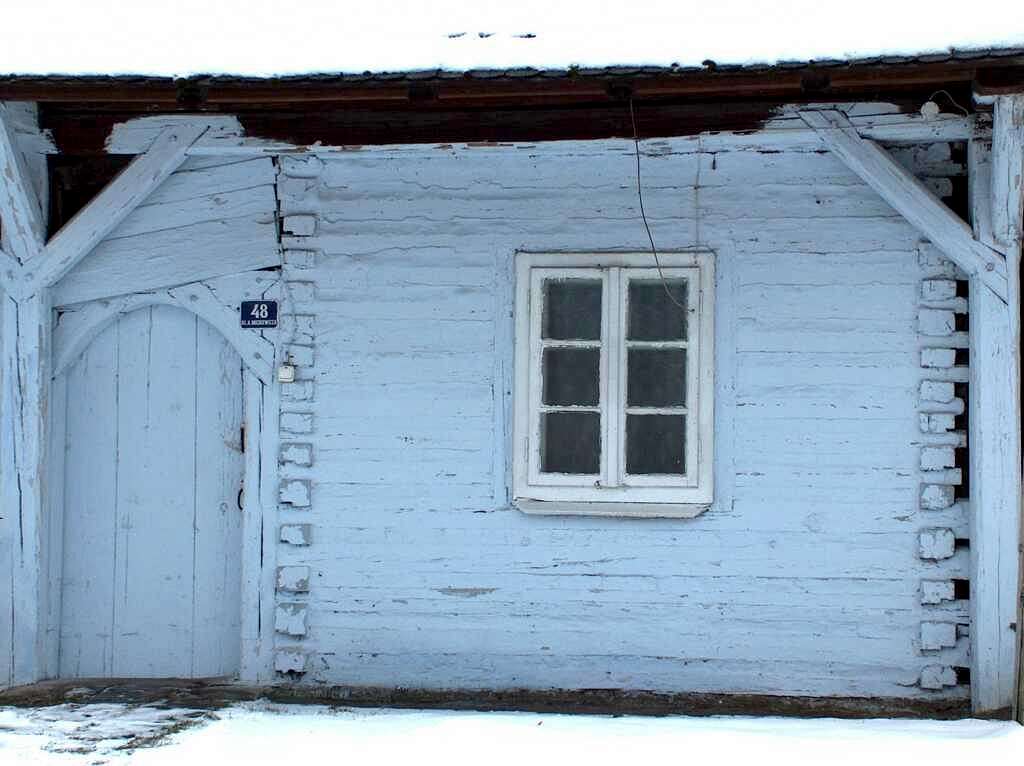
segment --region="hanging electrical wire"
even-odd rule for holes
[[[636,167],[636,185],[641,216],[650,244],[652,253],[661,283],[670,301],[685,313],[687,309],[685,305],[681,304],[672,294],[664,275],[658,252],[646,214],[644,205],[641,175],[641,162],[639,136],[633,101],[630,97],[629,106],[634,140]],[[698,153],[698,164],[701,157]]]

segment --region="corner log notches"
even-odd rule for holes
[[[863,138],[843,113],[833,110],[801,112],[802,120],[817,133],[823,144],[903,216],[969,277],[970,343],[970,478],[969,519],[971,554],[971,669],[972,707],[977,713],[1011,709],[1015,703],[1019,656],[1017,629],[1020,605],[1021,473],[1020,382],[1020,244],[1024,153],[1024,94],[995,98],[991,158],[983,135],[971,140],[970,173],[973,230],[873,141]],[[922,531],[922,555],[952,542],[953,531],[931,529]],[[926,488],[925,507],[944,505],[950,496],[937,486]]]

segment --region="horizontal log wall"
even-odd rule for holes
[[[512,260],[515,250],[646,250],[649,246],[639,215],[632,143],[617,141],[516,146],[358,150],[343,156],[283,158],[279,186],[299,382],[284,385],[281,505],[289,527],[278,547],[280,615],[278,669],[321,683],[440,688],[607,688],[814,695],[962,698],[969,692],[954,669],[968,665],[965,600],[937,597],[930,585],[968,576],[961,505],[927,509],[920,498],[922,482],[955,484],[955,467],[940,477],[921,455],[922,282],[940,270],[914,230],[835,158],[816,149],[762,150],[747,136],[740,151],[705,151],[698,139],[644,142],[643,173],[647,216],[660,249],[706,246],[717,251],[716,338],[716,500],[710,511],[692,521],[527,517],[508,505],[512,340]],[[900,148],[896,154],[945,197],[964,170],[947,143]],[[933,530],[952,530],[951,550],[938,559],[921,553]],[[935,623],[954,625],[953,642],[933,635]]]
[[[274,187],[276,172],[272,158],[249,159],[208,157],[190,159],[161,185],[95,248],[92,252],[59,281],[53,291],[53,305],[60,306],[135,292],[173,286],[279,264]]]

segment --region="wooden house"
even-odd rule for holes
[[[1019,684],[1021,473],[1019,272],[1024,151],[1024,50],[992,50],[787,64],[245,77],[11,75],[0,79],[2,355],[0,572],[0,686],[83,678],[216,678],[343,699],[436,700],[662,700],[675,704],[746,699],[763,709],[1007,713]]]

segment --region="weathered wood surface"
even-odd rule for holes
[[[275,221],[274,167],[270,159],[262,158],[241,162],[224,159],[187,162],[123,220],[92,252],[57,283],[52,293],[55,306],[180,285],[280,264]]]
[[[15,118],[7,104],[0,102],[0,178],[3,182],[0,186],[0,210],[6,223],[3,233],[4,251],[19,264],[25,264],[36,257],[42,250],[44,239],[44,218],[42,213],[40,195],[32,183],[28,165],[22,152],[15,130]]]
[[[250,291],[240,294],[259,295],[271,287],[270,280],[253,274],[232,275],[236,288],[227,295],[220,295],[207,283],[196,283],[166,290],[133,294],[113,299],[80,304],[62,311],[54,329],[52,375],[57,376],[76,360],[89,344],[106,326],[122,315],[143,307],[154,305],[178,306],[195,314],[220,331],[233,345],[247,366],[264,384],[273,381],[275,349],[272,342],[261,334],[240,329],[237,308],[239,298],[232,294],[248,286]]]
[[[1006,427],[1017,420],[1012,413],[1019,412],[1018,386],[1014,385],[1012,333],[1006,306],[981,289],[971,295],[971,321],[972,347],[980,350],[971,359],[971,452],[972,470],[971,501],[974,508],[972,515],[972,624],[976,626],[974,647],[976,672],[985,683],[976,687],[976,703],[983,709],[1001,708],[1010,705],[1015,684],[1014,671],[1017,640],[1011,624],[1017,620],[1020,528],[1020,432]]]
[[[59,310],[58,315],[99,312],[108,323],[121,312],[156,303],[180,304],[216,325],[241,351],[259,389],[273,378],[275,348],[271,333],[242,333],[237,326],[237,301],[254,293],[278,298],[274,275],[249,270],[281,263],[276,234],[275,168],[270,158],[251,161],[206,157],[185,163],[180,172],[163,180],[184,158],[182,151],[159,151],[140,159],[50,244],[67,256],[43,261],[30,254],[41,250],[41,237],[22,240],[28,263],[22,267],[8,245],[1,284],[11,288],[18,302],[6,296],[3,383],[4,440],[0,445],[4,494],[3,530],[11,603],[0,628],[9,649],[1,683],[24,682],[58,671],[57,628],[60,618],[60,595],[45,577],[60,568],[62,543],[59,525],[50,524],[42,510],[44,500],[60,503],[63,489],[41,481],[41,466],[60,466],[64,454],[53,454],[44,462],[50,351],[50,295],[39,289],[51,277],[81,256],[85,259],[74,268],[98,274],[87,291],[77,293],[75,311]],[[16,192],[15,210],[4,208],[4,235],[33,232],[20,224],[45,198],[45,178],[32,175],[45,167],[46,138],[34,126],[34,112],[5,105],[15,127],[6,133],[10,147],[8,173],[18,172],[17,183],[3,185],[8,199]],[[57,355],[78,343],[61,365],[71,363],[103,326],[91,325],[57,349]],[[256,540],[264,535],[262,513],[268,506],[264,492],[257,492],[253,512]],[[258,590],[251,595],[257,627],[247,637],[250,646],[261,644]],[[114,295],[114,304],[85,306],[82,301]],[[90,253],[92,245],[110,232],[108,249],[103,242]],[[264,678],[248,660],[249,678]],[[196,134],[196,126],[178,126],[179,133]],[[269,423],[268,411],[256,415]],[[276,399],[270,396],[268,406],[276,409]],[[260,578],[259,562],[252,577]],[[269,545],[260,540],[257,551]],[[228,285],[218,278],[230,276]]]
[[[278,564],[310,570],[305,636],[279,636],[279,646],[311,657],[301,667],[316,682],[431,687],[600,687],[963,698],[966,687],[923,688],[927,668],[965,666],[969,655],[966,636],[936,650],[922,647],[922,622],[967,625],[967,603],[957,599],[923,606],[922,581],[950,582],[968,573],[968,551],[954,545],[950,558],[920,559],[921,531],[939,528],[953,540],[968,533],[963,504],[925,511],[920,506],[922,445],[943,444],[943,436],[920,433],[918,411],[922,374],[918,306],[923,276],[920,235],[835,157],[813,149],[728,151],[684,139],[644,143],[643,175],[648,217],[659,248],[710,247],[718,251],[716,502],[704,516],[686,521],[529,517],[507,506],[512,252],[648,248],[636,201],[634,157],[621,142],[436,150],[409,147],[282,160],[281,203],[284,216],[315,216],[315,227],[284,238],[287,279],[314,285],[295,300],[315,352],[298,374],[308,393],[285,405],[286,440],[308,446],[281,454],[284,482],[306,482],[301,505],[286,505],[289,523],[311,524],[312,545],[278,544]],[[896,157],[940,190],[964,170],[944,145],[907,147]],[[930,480],[956,481],[958,471],[942,469]],[[966,344],[955,331],[941,342]],[[936,405],[955,410],[958,398]]]
[[[139,155],[91,201],[50,239],[45,248],[46,258],[35,271],[32,282],[38,287],[49,287],[92,252],[93,248],[128,216],[165,180],[184,162],[189,147],[207,129],[201,123],[194,123],[178,129],[169,129],[162,132],[144,154]]]
[[[976,709],[984,710],[1010,707],[1014,700],[1019,665],[1021,590],[1021,488],[1020,311],[1020,225],[1024,195],[1024,99],[1001,97],[996,99],[991,146],[984,138],[973,141],[970,150],[972,219],[978,238],[990,238],[1005,252],[1010,279],[1007,305],[991,300],[983,291],[971,289],[971,395],[970,404],[972,568],[972,697]]]
[[[61,676],[228,676],[239,670],[241,513],[237,505],[243,462],[240,439],[242,410],[241,360],[220,334],[196,316],[177,308],[156,305],[129,313],[101,332],[67,373],[58,407],[65,427],[60,443],[67,445],[63,462],[62,495],[63,547],[59,572],[60,606],[59,671]]]
[[[3,319],[0,340],[0,432],[0,491],[2,498],[0,545],[6,546],[10,571],[9,588],[10,608],[0,619],[0,629],[8,650],[0,682],[21,683],[36,679],[42,658],[39,616],[48,609],[41,584],[39,566],[43,558],[44,446],[48,408],[46,380],[49,349],[49,304],[46,296],[27,294],[24,284],[25,261],[31,262],[42,249],[42,204],[46,197],[45,159],[39,149],[45,142],[36,124],[36,110],[26,105],[0,104],[0,173],[3,181],[0,196],[0,217],[2,224],[3,263],[0,274]]]
[[[878,145],[864,138],[844,115],[835,110],[821,112],[813,111],[801,112],[803,119],[818,132],[824,144],[913,225],[968,274],[977,274],[979,279],[1005,301],[1007,294],[1007,272],[1005,260],[999,253],[975,239],[969,226],[944,205],[911,173],[904,169]]]
[[[993,106],[992,177],[991,197],[992,227],[997,240],[1010,250],[1024,239],[1022,228],[1022,217],[1024,213],[1024,93],[1013,96],[997,97]]]
[[[805,106],[784,105],[777,108],[773,116],[756,132],[715,132],[701,137],[703,147],[712,150],[733,150],[738,148],[803,149],[813,149],[819,142],[798,117],[801,108],[842,109],[865,137],[877,140],[905,143],[925,143],[964,140],[973,134],[973,118],[950,114],[942,114],[933,119],[925,119],[920,115],[907,113],[897,105],[877,103],[853,104],[846,102],[813,104]],[[232,116],[204,117],[211,129],[189,150],[192,156],[236,154],[242,156],[273,155],[297,150],[326,156],[349,151],[350,147],[317,144],[301,147],[277,141],[247,136],[240,122]],[[136,119],[115,126],[106,143],[107,152],[134,154],[143,152],[151,146],[160,131],[193,123],[196,117],[187,115],[155,115]],[[398,150],[417,152],[421,147],[409,145]]]

